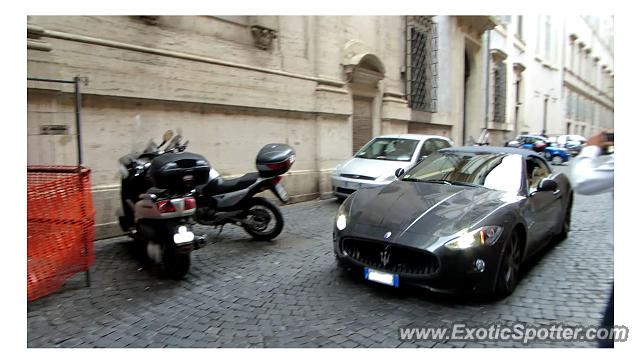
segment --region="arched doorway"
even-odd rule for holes
[[[377,56],[366,49],[362,43],[356,42],[350,42],[345,48],[345,56],[343,59],[343,63],[352,98],[353,107],[352,118],[352,152],[354,154],[376,134],[380,132],[380,111],[382,94],[378,84],[384,77],[385,70],[383,64]]]
[[[463,84],[461,109],[462,113],[462,144],[474,143],[471,139],[476,140],[481,135],[482,129],[486,127],[485,122],[485,107],[483,103],[484,96],[482,92],[484,72],[482,68],[483,63],[481,55],[481,47],[473,40],[467,38],[465,42],[463,66],[464,68],[462,83]]]

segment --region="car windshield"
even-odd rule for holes
[[[492,189],[511,192],[519,192],[522,183],[523,163],[521,155],[485,153],[480,154],[476,153],[448,152],[444,151],[432,154],[424,160],[404,174],[401,179],[405,181],[438,182],[449,184],[470,185],[481,186]]]
[[[414,151],[418,143],[418,140],[395,138],[376,138],[368,143],[356,153],[355,157],[360,158],[399,161],[410,161],[414,153]]]

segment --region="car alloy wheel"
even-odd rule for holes
[[[519,272],[522,259],[522,248],[520,245],[518,233],[514,228],[511,234],[505,248],[503,260],[501,265],[497,287],[498,294],[502,296],[506,296],[510,294],[514,291],[519,279]]]
[[[556,155],[554,156],[553,156],[551,161],[553,165],[559,165],[563,163],[563,160],[561,156],[557,155]]]

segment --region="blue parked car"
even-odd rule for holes
[[[550,160],[553,165],[559,165],[569,160],[569,152],[566,148],[562,147],[550,146],[545,147],[545,157]]]

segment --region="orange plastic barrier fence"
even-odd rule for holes
[[[30,301],[58,290],[70,276],[76,273],[89,270],[94,261],[94,251],[93,244],[95,232],[94,228],[95,216],[90,189],[90,170],[79,166],[27,166],[27,300]]]

